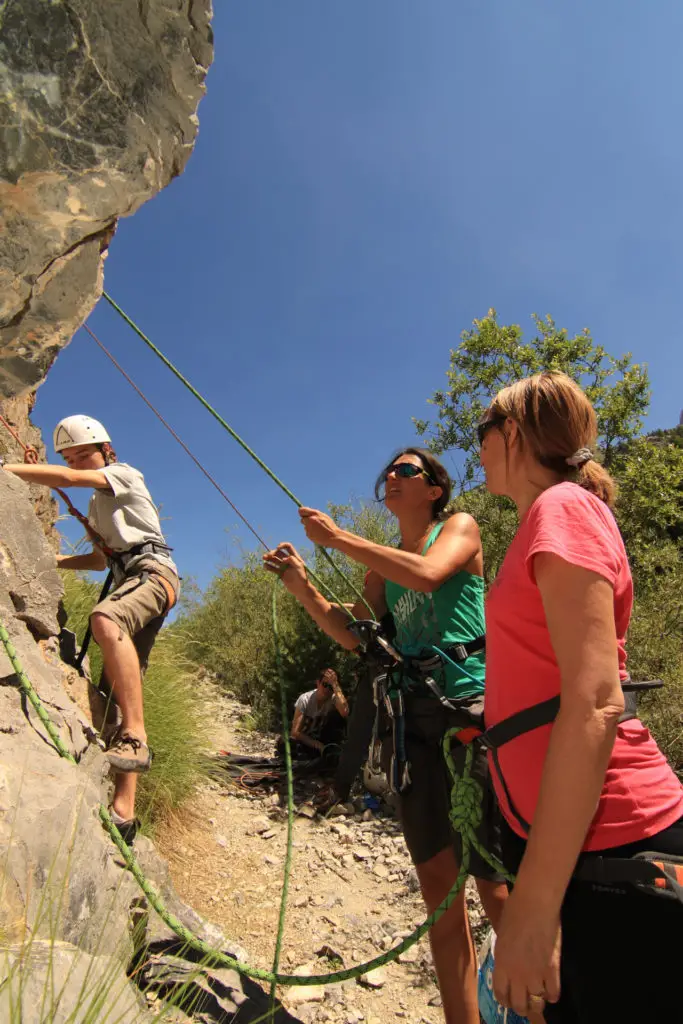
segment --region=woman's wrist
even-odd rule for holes
[[[555,878],[547,871],[536,870],[533,861],[533,851],[529,857],[528,850],[521,864],[513,890],[517,901],[522,903],[532,912],[541,913],[545,915],[559,915],[568,882]]]
[[[353,535],[347,531],[340,528],[334,533],[330,539],[328,546],[343,553],[345,545]]]

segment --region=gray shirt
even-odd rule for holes
[[[325,720],[334,707],[332,700],[332,694],[321,703],[318,699],[317,689],[300,694],[295,703],[295,711],[300,711],[303,716],[301,731],[310,737],[315,739],[319,738],[322,727]]]
[[[124,463],[116,463],[101,470],[108,480],[111,490],[96,489],[90,499],[88,518],[93,528],[114,552],[124,552],[137,545],[152,541],[161,544],[165,543],[156,507],[146,487],[142,473],[133,467]],[[167,552],[158,552],[151,554],[141,554],[131,559],[126,565],[127,571],[141,561],[156,560],[177,574],[176,566]]]

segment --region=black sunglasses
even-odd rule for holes
[[[411,479],[423,474],[431,484],[436,485],[432,477],[427,470],[412,463],[393,463],[384,470],[382,477],[383,482],[386,482],[389,474],[393,472],[396,476],[407,479]]]
[[[477,425],[477,434],[479,447],[481,447],[486,436],[490,429],[501,425],[505,421],[506,416],[498,414],[484,420]]]

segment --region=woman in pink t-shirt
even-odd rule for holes
[[[627,679],[625,641],[633,600],[632,580],[623,542],[610,508],[616,491],[612,478],[591,454],[598,430],[594,410],[577,384],[562,373],[543,373],[503,389],[492,402],[480,426],[481,460],[489,492],[510,497],[518,507],[519,527],[487,599],[487,670],[485,712],[487,729],[532,706],[559,696],[559,709],[553,723],[530,730],[498,748],[491,771],[504,818],[504,859],[518,878],[504,911],[496,948],[495,992],[502,1003],[523,1014],[544,1009],[547,1022],[637,1022],[683,1019],[682,1001],[673,963],[683,935],[683,903],[667,892],[663,896],[613,877],[596,880],[602,857],[618,858],[618,869],[643,850],[683,857],[683,788],[644,725],[636,717],[624,722],[624,683]]]

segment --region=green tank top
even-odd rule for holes
[[[460,571],[449,578],[433,593],[418,592],[385,580],[385,591],[387,604],[393,616],[396,627],[396,644],[401,653],[410,656],[434,654],[434,646],[442,650],[453,644],[471,641],[485,634],[484,599],[485,580],[466,571]],[[447,697],[469,697],[483,693],[485,676],[485,653],[482,651],[469,657],[464,663],[453,665],[447,661],[433,676]],[[432,529],[422,552],[423,556],[441,533],[442,523]]]

